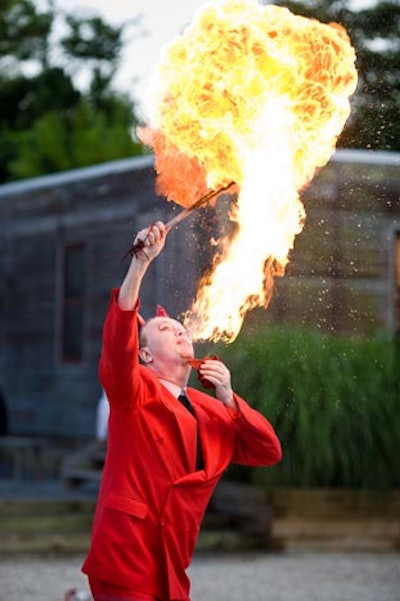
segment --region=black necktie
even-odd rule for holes
[[[197,442],[196,465],[196,471],[200,470],[204,468],[204,463],[199,433],[198,430],[198,424],[197,426]],[[192,404],[184,391],[178,396],[178,399],[192,415],[196,418],[196,413]]]
[[[196,416],[196,414],[194,409],[190,401],[184,392],[183,392],[179,395],[178,399],[195,418]]]

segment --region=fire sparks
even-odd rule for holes
[[[344,29],[338,24],[327,24],[295,15],[287,9],[270,5],[261,5],[255,0],[221,0],[204,6],[196,15],[192,24],[166,47],[148,94],[148,125],[140,134],[143,141],[154,149],[158,192],[187,208],[211,189],[217,189],[235,181],[239,193],[229,216],[237,225],[234,237],[220,240],[212,271],[199,282],[197,296],[185,322],[195,339],[233,340],[240,330],[244,316],[249,309],[269,304],[274,276],[283,274],[296,236],[302,229],[306,213],[298,194],[311,181],[317,169],[326,164],[334,151],[336,141],[350,113],[349,98],[356,86],[355,54]]]

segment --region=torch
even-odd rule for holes
[[[216,190],[211,190],[201,197],[190,206],[181,211],[173,217],[165,224],[167,232],[184,220],[197,209],[207,204],[211,200],[218,197],[222,193],[227,191],[235,185],[233,181],[228,184]],[[144,248],[144,242],[141,240],[132,245],[124,255],[124,259],[135,254]]]

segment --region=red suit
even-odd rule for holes
[[[100,365],[100,377],[111,406],[107,455],[93,525],[91,547],[82,569],[89,576],[149,594],[163,601],[189,601],[190,584],[185,571],[190,563],[204,513],[214,488],[230,462],[265,467],[281,460],[281,447],[273,429],[267,420],[235,394],[238,412],[228,408],[214,397],[192,388],[187,391],[196,413],[205,469],[195,472],[197,425],[195,419],[161,383],[154,372],[139,363],[137,311],[122,311],[117,304],[117,291],[114,291],[103,333],[103,347]]]

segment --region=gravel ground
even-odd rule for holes
[[[197,555],[190,569],[192,584],[192,601],[400,601],[400,554],[342,553],[325,553],[298,552],[279,554],[207,555]],[[86,578],[80,573],[81,557],[38,559],[14,559],[0,561],[0,601],[63,601],[65,591],[72,586],[88,592]]]

